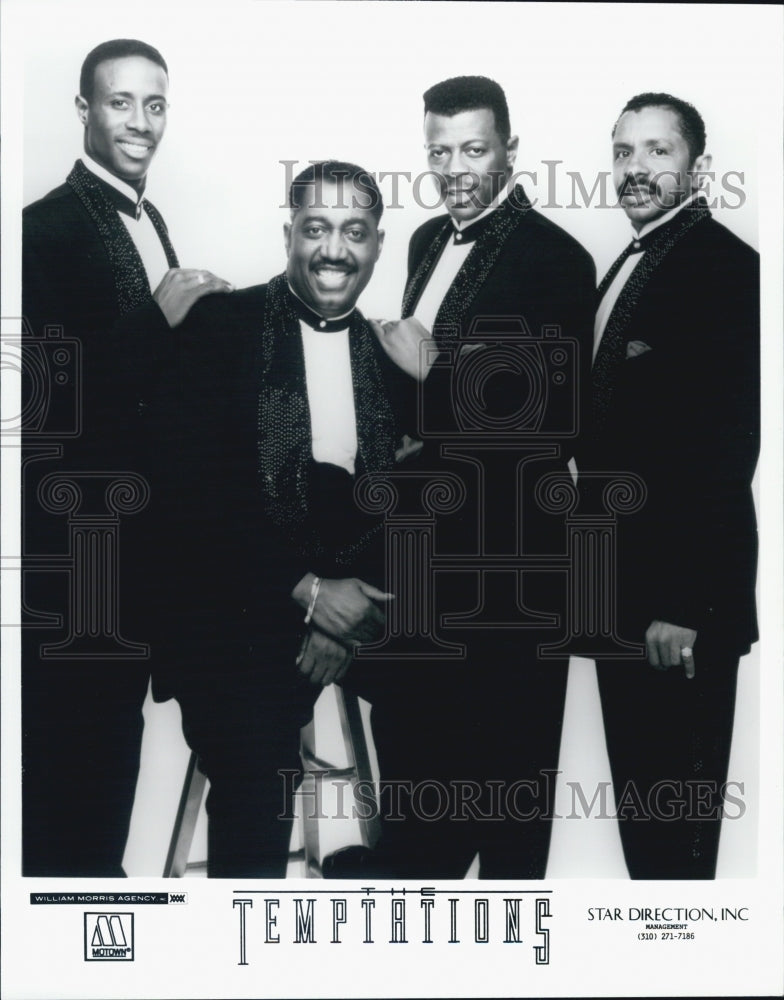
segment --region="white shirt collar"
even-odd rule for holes
[[[702,191],[697,190],[689,197],[661,216],[644,225],[639,232],[633,230],[633,240],[639,240],[662,225],[666,224],[679,212],[689,204],[702,195]]]
[[[308,309],[310,313],[321,316],[318,312],[308,305],[294,290],[288,280],[287,281],[288,288],[292,295]],[[356,306],[346,313],[336,317],[331,318],[329,321],[331,323],[346,319],[346,328],[349,324],[349,318],[355,310]]]
[[[134,188],[114,175],[104,167],[89,156],[85,152],[82,157],[85,166],[98,177],[113,187],[138,206],[142,200],[143,194],[138,193]]]
[[[475,223],[484,218],[499,207],[509,196],[514,185],[511,179],[499,192],[493,200],[479,215],[468,220],[452,221],[456,230],[459,231]]]

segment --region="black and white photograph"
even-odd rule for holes
[[[6,0],[0,13],[2,57],[2,798],[3,992],[9,999],[63,997],[739,996],[780,994],[782,979],[782,327],[782,10],[778,6],[369,0],[230,0],[208,3]]]

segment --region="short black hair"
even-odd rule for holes
[[[160,52],[151,45],[136,39],[115,39],[101,43],[88,53],[82,65],[79,83],[79,94],[89,103],[92,99],[94,90],[95,72],[98,65],[106,61],[120,58],[138,56],[148,59],[162,68],[168,77],[168,67]]]
[[[330,183],[340,185],[347,182],[355,184],[366,198],[368,203],[357,201],[356,207],[370,210],[377,224],[380,222],[384,207],[381,193],[373,176],[365,169],[355,164],[344,161],[328,160],[312,163],[297,175],[290,184],[288,202],[293,215],[303,207],[305,187],[318,183]]]
[[[635,96],[627,102],[613,128],[612,135],[614,137],[620,117],[627,112],[636,112],[648,107],[658,107],[670,110],[678,116],[680,131],[687,144],[692,164],[698,156],[703,155],[706,145],[706,131],[704,122],[700,114],[692,104],[666,93],[647,92]]]
[[[493,112],[496,130],[502,142],[507,143],[511,135],[511,127],[508,106],[504,91],[498,83],[491,79],[483,76],[461,76],[448,79],[432,86],[423,94],[425,115],[429,112],[450,117],[465,111],[487,108]]]

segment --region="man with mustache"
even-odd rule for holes
[[[168,70],[162,55],[146,42],[117,38],[95,47],[84,60],[75,105],[84,133],[84,152],[62,185],[23,210],[23,309],[29,328],[24,387],[32,419],[23,428],[25,607],[38,613],[23,628],[23,868],[26,875],[123,876],[122,861],[135,791],[143,724],[141,711],[150,677],[149,643],[157,656],[163,636],[152,623],[157,604],[166,602],[156,590],[157,501],[155,491],[153,422],[159,363],[171,348],[172,331],[201,296],[231,287],[208,271],[180,268],[164,220],[145,194],[149,167],[166,130]],[[65,573],[35,567],[69,551],[67,518],[45,512],[37,491],[50,473],[74,476],[84,494],[79,513],[93,512],[89,485],[127,472],[143,479],[151,494],[134,516],[122,519],[120,554],[112,566],[85,559],[97,577],[94,589],[76,578],[69,608]],[[34,425],[38,349],[53,358],[52,382],[42,388],[47,402],[70,391],[77,374],[81,376],[82,397],[71,400],[82,416],[77,435],[65,426],[49,427],[40,438]],[[72,373],[63,361],[66,346],[47,331],[50,326],[81,345],[80,371]],[[63,634],[39,628],[40,615],[60,617],[77,641],[60,641]],[[116,608],[106,595],[120,589]]]
[[[385,384],[396,375],[355,303],[371,277],[383,244],[381,193],[368,173],[356,165],[328,160],[311,165],[293,180],[289,194],[291,218],[284,228],[288,267],[268,283],[202,301],[182,329],[171,447],[174,553],[183,656],[182,669],[170,681],[183,710],[183,730],[211,783],[207,806],[209,818],[209,874],[213,877],[284,877],[291,830],[290,773],[299,769],[299,730],[309,719],[320,688],[345,677],[355,644],[378,636],[390,596],[373,583],[383,581],[382,524],[358,512],[352,495],[357,477],[394,467],[397,426]]]
[[[566,585],[560,575],[546,572],[546,558],[564,550],[564,523],[538,506],[535,485],[550,472],[564,473],[580,417],[573,404],[588,373],[594,270],[589,254],[570,236],[535,210],[513,173],[518,148],[504,92],[495,81],[482,77],[460,77],[439,82],[424,93],[424,134],[429,168],[437,179],[448,214],[428,220],[411,236],[402,321],[375,326],[381,345],[409,379],[420,399],[409,422],[409,438],[425,442],[417,466],[437,481],[441,474],[459,478],[467,494],[457,513],[438,517],[434,545],[437,554],[455,558],[541,555],[543,572],[455,568],[437,573],[431,619],[418,623],[423,634],[438,630],[444,641],[464,646],[460,659],[407,661],[373,697],[373,728],[382,779],[383,836],[375,852],[352,849],[336,854],[324,874],[462,878],[478,852],[481,877],[544,877],[550,838],[548,798],[558,758],[568,657],[540,661],[536,647],[563,635]],[[390,808],[386,790],[403,789]],[[551,358],[558,359],[557,371],[547,369]],[[416,788],[431,790],[417,798]]]
[[[642,478],[647,493],[643,508],[618,523],[619,630],[625,639],[645,643],[645,657],[627,662],[598,662],[598,677],[624,853],[631,878],[714,878],[732,730],[738,660],[757,638],[754,590],[758,544],[751,487],[759,446],[759,255],[713,218],[700,184],[710,167],[703,119],[692,105],[666,93],[644,93],[627,102],[613,130],[613,173],[619,200],[633,227],[633,240],[599,285],[592,383],[593,412],[579,462],[581,471],[628,470]]]

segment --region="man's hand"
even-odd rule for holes
[[[342,643],[349,645],[374,640],[380,633],[386,618],[375,602],[388,602],[394,595],[383,592],[359,579],[348,578],[344,579],[322,579],[311,619],[314,625]],[[309,573],[299,581],[291,596],[306,611],[309,606],[313,575]]]
[[[341,680],[347,671],[352,658],[351,652],[333,638],[316,629],[310,629],[306,635],[297,662],[300,672],[309,677],[311,684],[320,684],[324,687]]]
[[[185,318],[196,301],[207,294],[234,291],[233,286],[228,282],[205,270],[174,268],[168,270],[153,294],[153,298],[160,308],[171,328],[178,326]]]
[[[695,630],[660,621],[653,621],[646,632],[646,645],[649,663],[656,668],[665,669],[683,664],[686,677],[690,679],[695,676],[695,668],[693,648],[698,634]]]
[[[414,317],[394,321],[369,321],[374,333],[387,354],[395,364],[410,376],[421,382],[425,380],[436,357],[437,349],[429,331]],[[433,346],[430,351],[420,345],[429,343]]]

